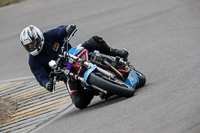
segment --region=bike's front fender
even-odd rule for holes
[[[84,80],[87,86],[89,86],[89,83],[88,85],[87,80],[89,76],[97,67],[98,66],[94,65],[84,73]]]

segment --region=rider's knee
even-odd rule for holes
[[[94,96],[95,95],[87,92],[82,93],[76,92],[75,93],[71,95],[72,101],[77,108],[82,109],[87,107],[90,103]]]

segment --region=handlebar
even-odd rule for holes
[[[75,56],[67,52],[64,52],[64,57],[69,57],[73,59],[74,60],[81,62],[82,60],[82,59]]]

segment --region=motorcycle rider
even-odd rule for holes
[[[21,43],[26,50],[29,54],[29,66],[31,71],[34,75],[39,84],[45,88],[49,91],[52,92],[51,84],[49,74],[50,74],[52,70],[49,66],[48,63],[52,60],[56,60],[61,50],[62,45],[65,37],[69,35],[76,29],[76,25],[72,24],[68,25],[63,25],[53,29],[43,32],[40,29],[33,25],[29,25],[29,26],[23,29],[20,35],[20,39]],[[84,89],[81,85],[79,81],[75,81],[69,80],[66,83],[68,89],[71,97],[72,101],[77,108],[81,109],[87,107],[93,98],[94,97],[94,93],[87,89]],[[128,52],[125,50],[120,50],[111,48],[101,37],[97,36],[94,36],[80,45],[85,48],[90,52],[94,51],[95,50],[99,50],[101,53],[113,56],[118,56],[126,60],[128,56]],[[68,48],[68,49],[72,48],[70,44]]]

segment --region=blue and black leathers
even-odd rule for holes
[[[52,70],[49,66],[48,63],[52,60],[56,60],[58,56],[59,52],[60,53],[64,38],[67,36],[67,32],[66,31],[67,25],[63,25],[51,30],[47,31],[43,33],[45,40],[45,42],[42,51],[36,56],[29,55],[29,65],[32,72],[41,86],[45,87],[46,83],[50,81],[49,76],[49,75]],[[69,46],[69,50],[71,48],[70,44]]]

